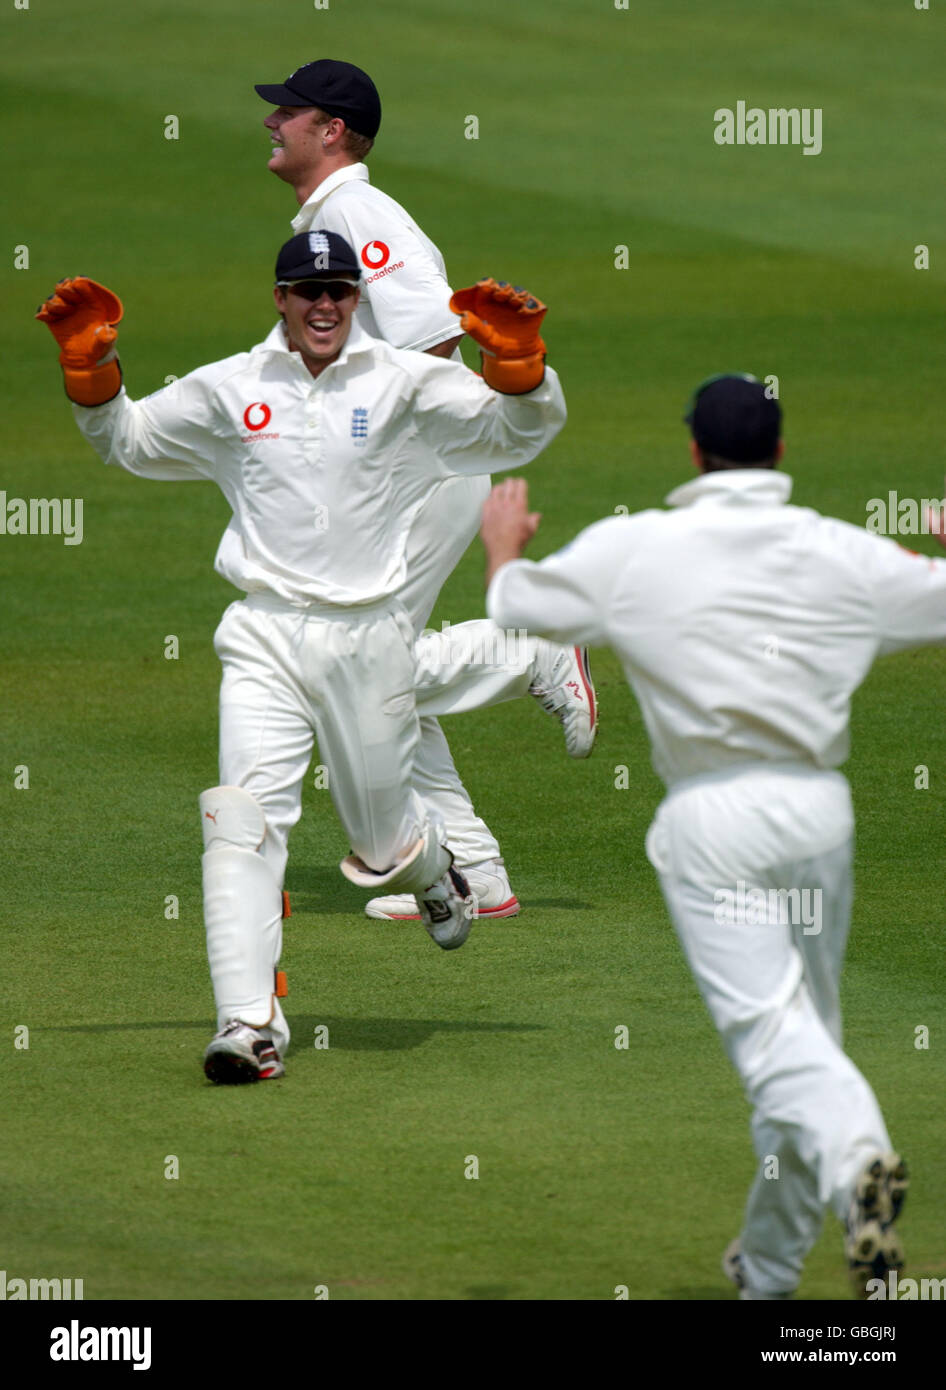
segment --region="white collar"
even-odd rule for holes
[[[341,185],[349,181],[370,181],[369,171],[365,163],[356,163],[338,169],[320,183],[305,202],[292,220],[291,224],[297,233],[308,229],[311,215],[324,200]]]
[[[705,473],[673,490],[665,499],[666,506],[677,507],[706,501],[747,505],[778,505],[787,503],[792,491],[793,479],[788,475],[770,468],[734,468]]]

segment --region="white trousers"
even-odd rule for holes
[[[845,1218],[857,1176],[869,1159],[892,1147],[872,1088],[842,1050],[838,988],[851,915],[853,816],[847,782],[840,774],[786,765],[755,765],[678,783],[660,806],[647,838],[647,848],[688,963],[752,1106],[751,1130],[760,1168],[748,1199],[741,1238],[743,1267],[751,1296],[765,1297],[792,1292],[799,1282],[803,1260],[819,1234],[826,1206]]]
[[[407,553],[408,580],[398,596],[408,613],[415,635],[421,635],[443,585],[457,565],[479,529],[483,504],[492,486],[489,477],[474,476],[446,479],[425,506],[410,532]],[[500,857],[500,846],[484,821],[478,816],[456,770],[445,737],[435,717],[422,712],[419,739],[415,755],[414,787],[445,827],[448,844],[460,866]]]
[[[230,605],[215,633],[214,645],[223,666],[220,700],[220,783],[246,789],[264,809],[268,828],[261,851],[281,888],[286,867],[288,835],[301,814],[301,793],[316,739],[331,798],[354,852],[379,873],[389,868],[418,838],[428,821],[442,825],[439,804],[415,773],[422,714],[439,715],[516,698],[528,689],[536,640],[506,642],[488,620],[465,623],[415,641],[410,621],[397,599],[355,609],[316,604],[304,610],[262,593]]]

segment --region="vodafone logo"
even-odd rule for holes
[[[269,406],[262,402],[252,402],[245,410],[242,417],[245,427],[250,432],[241,436],[242,442],[246,443],[267,440],[279,439],[279,432],[269,432],[263,433],[272,418],[272,412]]]
[[[377,240],[367,242],[361,250],[360,256],[363,263],[367,268],[376,270],[386,265],[390,257],[390,249],[386,244]]]
[[[264,429],[271,419],[271,410],[265,403],[257,402],[250,404],[246,409],[243,416],[244,423],[247,429],[254,432]]]

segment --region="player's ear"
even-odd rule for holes
[[[338,117],[333,117],[323,128],[323,148],[327,142],[327,145],[334,145],[340,142],[343,138],[347,128],[343,120]]]
[[[285,312],[286,302],[285,290],[277,284],[274,288],[274,300],[278,311],[282,314]]]
[[[703,471],[703,458],[702,453],[695,439],[691,437],[689,444],[690,452],[693,465],[698,471]]]
[[[784,455],[785,450],[784,441],[779,439],[776,450],[775,457],[777,463],[781,461]]]

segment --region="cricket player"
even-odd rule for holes
[[[753,377],[724,374],[699,387],[686,414],[698,477],[669,494],[667,508],[603,520],[584,531],[565,549],[536,564],[519,557],[536,527],[521,479],[498,484],[484,510],[483,535],[488,557],[488,612],[499,623],[520,625],[558,641],[611,645],[643,710],[655,767],[668,788],[645,841],[682,948],[752,1106],[752,1136],[761,1167],[746,1206],[741,1238],[726,1252],[724,1268],[747,1299],[787,1299],[798,1286],[804,1259],[830,1206],[847,1226],[846,1251],[856,1294],[903,1262],[894,1227],[908,1182],[870,1086],[842,1049],[838,988],[852,904],[853,813],[848,783],[837,767],[849,756],[849,701],[878,655],[946,641],[946,561],[913,555],[888,539],[788,502],[793,481],[776,467],[783,454],[780,407]]]
[[[458,322],[449,309],[450,291],[441,252],[397,202],[371,184],[365,161],[381,123],[381,102],[373,81],[359,68],[347,62],[325,59],[303,65],[281,84],[256,86],[257,93],[276,109],[263,120],[273,142],[269,170],[292,187],[301,209],[291,223],[296,233],[321,229],[343,235],[357,251],[364,272],[357,316],[363,329],[395,346],[460,360]],[[434,717],[423,717],[413,785],[446,824],[449,845],[478,899],[480,917],[510,917],[520,912],[496,839],[478,816],[454,766],[444,734]],[[441,588],[478,530],[482,505],[489,492],[489,478],[467,475],[443,480],[431,494],[412,525],[407,552],[407,578],[400,595],[418,635],[424,630]],[[561,650],[555,670],[537,679],[530,690],[548,711],[566,720],[566,743],[571,756],[587,757],[595,738],[596,705],[586,652]],[[375,898],[365,907],[368,916],[387,919],[415,918],[417,911],[409,894]],[[588,709],[588,719],[577,718],[582,704]]]
[[[202,793],[204,911],[219,1030],[205,1054],[205,1072],[216,1083],[280,1077],[289,1031],[273,987],[281,946],[282,888],[289,831],[299,818],[302,783],[317,739],[333,802],[353,847],[341,870],[359,886],[411,893],[431,938],[446,950],[463,945],[476,911],[475,894],[455,866],[437,817],[411,786],[418,729],[413,628],[399,597],[412,518],[444,478],[524,465],[550,442],[566,419],[563,395],[538,333],[546,307],[524,292],[487,280],[453,297],[462,324],[485,348],[483,379],[460,364],[391,346],[369,335],[354,321],[361,272],[352,246],[332,232],[294,236],[278,253],[274,299],[282,319],[260,346],[191,372],[145,400],[131,401],[124,390],[114,344],[123,307],[112,292],[84,278],[62,281],[38,314],[59,341],[65,382],[79,428],[105,462],[149,479],[214,481],[233,509],[216,557],[216,569],[247,596],[228,607],[213,639],[223,667],[220,707],[220,785]]]

